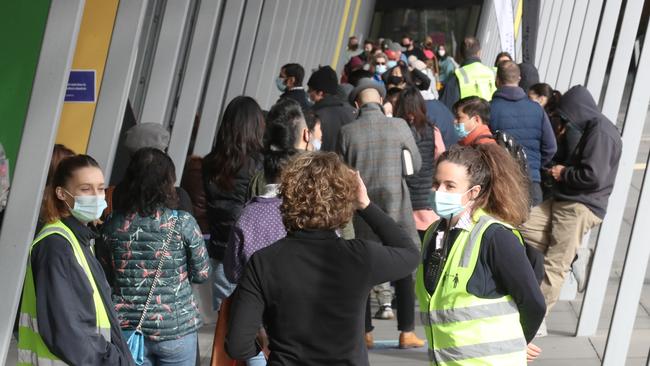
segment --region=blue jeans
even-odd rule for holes
[[[227,298],[235,291],[236,285],[229,282],[225,275],[223,262],[222,261],[211,258],[212,270],[214,278],[213,285],[213,310],[218,311],[223,300]]]
[[[195,366],[196,362],[196,355],[198,339],[197,332],[193,332],[178,339],[158,342],[145,339],[145,356],[143,366]]]
[[[249,366],[266,366],[267,364],[266,359],[263,352],[260,352],[259,354],[253,357],[246,360],[246,365]]]

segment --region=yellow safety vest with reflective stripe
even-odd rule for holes
[[[30,249],[30,257],[28,261],[23,290],[19,322],[18,361],[18,365],[67,365],[48,349],[39,333],[36,306],[37,301],[31,264],[31,250],[45,238],[50,235],[58,234],[65,238],[70,244],[78,264],[82,267],[93,290],[93,300],[95,309],[97,333],[101,334],[110,343],[110,331],[111,326],[107,311],[100,295],[88,263],[79,242],[72,231],[59,220],[44,227],[33,242]],[[80,344],[85,341],[83,339],[79,339]]]
[[[521,366],[526,364],[526,342],[520,322],[518,309],[510,295],[494,299],[480,298],[468,292],[466,288],[478,261],[483,233],[492,224],[497,223],[510,227],[488,215],[482,210],[477,210],[472,217],[474,225],[470,232],[462,230],[450,250],[437,286],[431,296],[424,285],[424,267],[422,261],[418,267],[416,281],[416,293],[420,304],[422,322],[424,326],[429,346],[429,356],[432,365],[457,366],[492,365],[507,366]],[[424,238],[422,252],[424,261],[427,251],[426,245],[436,245],[429,242],[439,223],[434,223],[427,231]],[[515,231],[520,240],[521,236]]]
[[[496,76],[496,69],[484,65],[480,62],[475,62],[456,69],[455,73],[459,83],[460,99],[471,96],[477,96],[489,101],[491,100],[496,88],[495,82]]]

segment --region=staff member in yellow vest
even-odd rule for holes
[[[453,147],[440,156],[436,170],[436,190],[431,193],[432,208],[441,218],[428,229],[423,240],[422,257],[417,272],[416,289],[429,346],[429,355],[432,365],[452,365],[456,366],[487,365],[511,366],[522,365],[536,357],[542,351],[531,343],[545,314],[545,303],[520,236],[512,227],[525,221],[528,215],[528,187],[524,176],[517,164],[502,147],[494,144],[485,144],[474,147]]]
[[[120,331],[118,322],[112,310],[110,290],[101,266],[94,256],[93,249],[96,233],[87,225],[99,218],[106,206],[104,195],[104,177],[96,161],[88,155],[78,155],[63,159],[54,173],[51,186],[46,190],[45,206],[42,211],[42,218],[45,224],[32,244],[24,282],[19,324],[18,365],[134,365],[133,359]]]
[[[481,46],[479,40],[474,37],[466,37],[461,44],[461,54],[463,61],[459,68],[455,70],[454,76],[449,77],[442,92],[440,99],[450,110],[457,101],[463,98],[471,96],[477,96],[489,101],[496,90],[495,80],[496,78],[496,68],[491,67],[486,65],[481,62]]]

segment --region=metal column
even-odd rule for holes
[[[617,24],[622,1],[620,0],[608,0],[605,4],[605,8],[601,16],[597,42],[591,58],[591,65],[589,72],[588,80],[586,86],[594,98],[597,103],[599,102],[608,62],[614,37],[615,28],[614,24]],[[590,334],[597,330],[594,326]]]
[[[303,16],[305,20],[301,20],[297,30],[300,34],[297,38],[297,44],[293,46],[294,52],[294,60],[302,65],[305,69],[305,76],[308,77],[311,66],[307,64],[307,51],[311,34],[314,17],[318,4],[316,0],[302,0],[306,3],[302,6],[306,9]]]
[[[12,334],[15,317],[19,304],[26,266],[39,212],[53,147],[56,136],[70,70],[75,50],[85,2],[84,0],[52,0],[50,7],[27,113],[10,193],[3,224],[4,229],[0,233],[0,275],[3,299],[0,303],[0,363],[5,364]]]
[[[208,70],[210,54],[214,44],[215,35],[221,7],[221,0],[212,0],[208,1],[201,1],[197,20],[195,24],[184,77],[180,90],[180,94],[169,145],[168,153],[175,163],[177,183],[180,183],[187,155],[195,118],[197,114]]]
[[[539,28],[537,42],[537,50],[535,54],[535,58],[534,63],[538,69],[541,62],[541,54],[546,42],[546,39],[551,18],[550,17],[553,6],[554,0],[543,0],[541,5],[540,14]]]
[[[580,40],[577,47],[577,52],[569,85],[585,84],[588,67],[595,41],[598,27],[598,22],[602,8],[603,0],[588,0],[588,8],[585,15],[585,19]]]
[[[620,287],[617,296],[602,363],[603,366],[616,366],[625,364],[636,315],[650,255],[650,247],[647,242],[650,235],[650,192],[650,176],[646,165],[645,176],[638,205],[623,269]],[[636,134],[630,143],[635,146],[623,146],[631,150],[638,150],[641,134],[638,132],[643,130],[643,123],[647,114],[650,100],[650,88],[645,84],[650,78],[650,32],[646,31],[644,43],[627,114],[629,118],[627,122],[636,124],[625,128],[628,135]],[[635,161],[636,154],[631,156],[631,162]],[[630,1],[628,1],[628,7],[632,7]],[[626,35],[621,30],[621,36]]]
[[[569,25],[572,18],[572,11],[577,0],[564,0],[560,8],[560,17],[555,31],[555,35],[546,71],[544,74],[540,73],[540,79],[554,82],[557,78],[558,73],[562,63],[563,58],[563,53],[568,36]]]
[[[225,106],[233,99],[243,93],[248,73],[255,41],[263,3],[263,0],[247,0],[246,6],[242,22],[231,72],[226,95]]]
[[[230,72],[244,7],[244,1],[227,1],[223,13],[221,24],[219,28],[218,39],[205,95],[203,108],[201,114],[201,121],[196,138],[193,154],[203,156],[210,152],[219,123],[219,118],[223,103],[224,95],[226,88],[226,81]]]
[[[540,77],[541,79],[545,75],[552,55],[552,50],[554,45],[556,34],[557,28],[561,17],[560,10],[562,7],[563,2],[558,0],[554,0],[552,9],[550,15],[550,19],[545,38],[545,41],[542,46],[541,56],[538,68]]]
[[[165,125],[165,116],[179,57],[180,49],[186,22],[187,21],[190,2],[189,0],[173,0],[166,3],[163,19],[155,54],[154,59],[141,116],[139,122],[153,122]]]
[[[555,66],[558,70],[557,76],[557,80],[554,84],[554,88],[561,91],[565,91],[571,86],[570,81],[573,69],[572,65],[574,65],[581,38],[581,32],[587,19],[585,16],[586,14],[588,4],[588,0],[576,0],[573,9],[573,13],[567,31],[567,36],[563,54],[561,58]],[[546,80],[550,80],[548,77]]]
[[[104,171],[106,182],[109,182],[130,89],[137,57],[138,45],[146,11],[148,4],[148,0],[120,1],[112,36],[101,88],[94,117],[88,145],[87,153],[95,158]]]

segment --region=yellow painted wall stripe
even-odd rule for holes
[[[526,0],[519,0],[517,6],[514,25],[514,37],[516,41],[518,38],[520,26],[522,21],[523,7],[523,2]]]
[[[95,94],[98,98],[117,11],[119,0],[86,0],[72,67],[75,70],[96,70]],[[96,107],[96,101],[92,103],[64,103],[56,142],[63,144],[77,153],[85,153],[86,151]]]
[[[345,8],[344,13],[341,19],[337,40],[337,45],[332,60],[331,64],[330,64],[333,69],[336,69],[338,63],[342,45],[343,38],[345,31],[345,27],[348,19],[351,2],[351,0],[346,0]]]
[[[352,20],[352,23],[350,28],[349,37],[355,36],[355,32],[359,14],[361,5],[363,0],[357,0]]]

